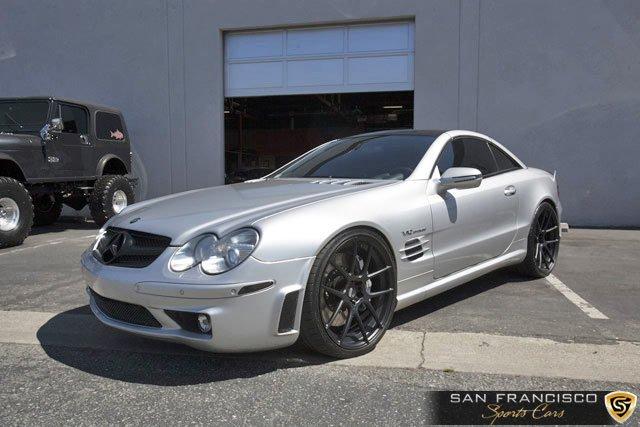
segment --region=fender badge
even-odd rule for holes
[[[139,217],[137,217],[132,219],[128,222],[131,224],[132,224],[139,221],[141,218]]]

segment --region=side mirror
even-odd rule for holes
[[[50,123],[49,130],[51,132],[62,132],[64,129],[64,124],[62,119],[60,118],[53,118]]]
[[[482,178],[482,174],[477,168],[457,167],[453,167],[446,170],[439,179],[437,183],[437,188],[439,193],[452,189],[462,189],[475,188],[481,185]]]
[[[64,124],[62,118],[53,118],[50,122],[44,125],[40,131],[40,135],[43,142],[51,141],[53,137],[52,138],[51,132],[61,132],[64,128]]]

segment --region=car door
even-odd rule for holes
[[[60,176],[71,177],[83,177],[88,175],[85,166],[91,153],[91,148],[90,141],[88,137],[88,112],[85,108],[78,105],[66,103],[57,103],[57,109],[58,117],[62,118],[64,127],[62,132],[58,133],[55,141],[59,162]]]
[[[514,186],[509,181],[505,174],[500,173],[488,142],[477,138],[464,137],[451,139],[444,147],[435,166],[432,178],[438,178],[448,167],[471,167],[481,170],[483,179],[479,187],[467,189],[453,189],[441,194],[429,195],[433,222],[434,277],[439,278],[500,255],[507,249],[515,236],[518,196]]]

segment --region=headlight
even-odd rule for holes
[[[208,274],[219,274],[234,268],[245,260],[254,250],[259,240],[258,231],[248,228],[238,230],[218,239],[213,235],[198,236],[185,244],[173,255],[170,261],[170,267],[172,271],[179,272],[185,271],[200,264],[203,271]]]

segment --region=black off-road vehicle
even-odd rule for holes
[[[115,109],[74,101],[43,97],[0,99],[0,248],[21,244],[29,233],[32,225],[48,225],[58,220],[63,204],[79,211],[88,204],[93,218],[97,225],[101,225],[134,201],[133,187],[136,181],[131,178],[131,156],[129,139],[122,115]]]

